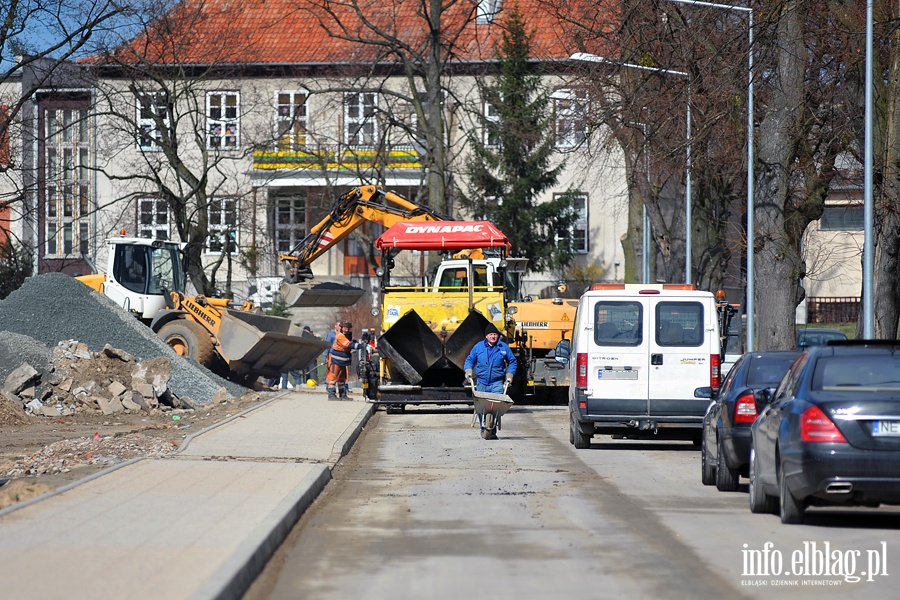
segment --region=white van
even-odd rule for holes
[[[702,422],[713,388],[718,388],[720,379],[720,340],[715,296],[711,293],[697,290],[691,284],[595,284],[580,299],[575,317],[570,362],[569,408],[570,412],[570,442],[577,448],[589,448],[593,434],[606,434],[624,438],[657,437],[669,439],[691,439],[699,443]]]

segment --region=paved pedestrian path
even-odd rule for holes
[[[22,599],[114,599],[240,598],[300,516],[330,481],[331,469],[350,448],[375,408],[357,395],[352,402],[329,402],[324,391],[302,391],[287,393],[188,438],[176,454],[167,458],[129,461],[65,488],[61,492],[0,511],[0,597]]]

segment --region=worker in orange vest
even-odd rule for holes
[[[349,399],[347,379],[352,360],[351,350],[365,347],[365,344],[352,339],[352,324],[348,321],[341,321],[340,326],[340,331],[336,333],[328,358],[328,371],[326,379],[326,388],[329,400]]]

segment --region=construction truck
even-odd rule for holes
[[[464,385],[464,362],[472,347],[483,339],[486,327],[491,324],[512,340],[516,325],[508,311],[507,256],[511,246],[507,237],[488,221],[447,221],[435,223],[400,222],[388,229],[375,242],[381,253],[379,269],[381,330],[373,351],[367,352],[360,367],[364,391],[370,402],[387,406],[389,410],[402,410],[407,404],[471,404],[473,400]],[[423,285],[411,285],[407,278],[392,276],[396,254],[404,250],[447,253],[431,279]]]
[[[570,379],[568,363],[575,313],[579,300],[561,297],[566,291],[566,283],[560,282],[555,289],[556,294],[551,298],[536,298],[519,294],[518,300],[509,302],[510,309],[515,321],[514,347],[516,348],[519,365],[517,376],[514,382],[514,393],[538,401],[560,402],[566,399]]]

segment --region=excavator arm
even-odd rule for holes
[[[362,295],[362,289],[352,300],[346,289],[335,287],[325,288],[323,283],[313,287],[307,283],[313,278],[311,264],[337,243],[343,240],[365,222],[373,222],[389,227],[401,221],[441,221],[452,219],[440,214],[430,208],[411,201],[393,192],[383,190],[375,186],[354,187],[340,197],[329,214],[311,228],[310,233],[288,253],[278,255],[286,273],[280,290],[288,305],[293,306],[325,305],[336,306],[351,304]]]

